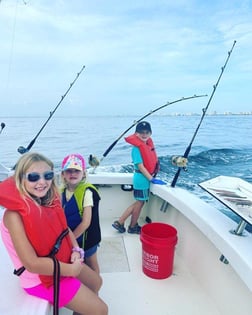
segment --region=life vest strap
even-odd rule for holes
[[[56,258],[55,256],[59,250],[63,239],[69,232],[68,228],[62,232],[56,240],[55,244],[53,248],[47,257],[48,257],[52,258],[54,265],[53,277],[54,279],[54,296],[53,311],[53,315],[58,315],[59,313],[59,291],[60,285],[59,287],[60,275],[60,266],[59,262]],[[13,273],[18,276],[19,276],[25,271],[25,267],[23,266],[18,269],[15,269]]]
[[[55,255],[59,250],[63,239],[69,232],[69,229],[67,228],[61,233],[57,239],[53,248],[47,257],[51,257]],[[25,270],[25,267],[23,266],[17,269],[14,269],[14,275],[20,276]]]
[[[14,270],[13,274],[19,276],[25,271],[25,267],[23,266],[18,269],[14,269]]]
[[[59,262],[56,258],[55,256],[50,257],[53,259],[54,267],[54,271],[53,275],[54,281],[54,294],[53,311],[53,315],[58,315],[59,313],[59,294],[60,288],[59,284],[60,278],[60,266]]]
[[[61,233],[57,239],[53,248],[49,254],[48,256],[52,257],[57,254],[58,250],[59,251],[63,238],[69,233],[69,229],[68,228],[66,229]]]

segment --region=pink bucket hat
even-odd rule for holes
[[[85,169],[85,161],[83,157],[79,154],[70,154],[63,159],[62,164],[62,171],[64,171],[68,169],[74,169],[82,171],[86,170]]]

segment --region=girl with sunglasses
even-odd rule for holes
[[[35,153],[26,153],[19,159],[13,176],[0,183],[0,204],[6,208],[0,227],[3,241],[16,269],[15,273],[19,276],[22,288],[29,294],[47,300],[56,307],[64,307],[73,310],[73,314],[90,314],[108,315],[107,305],[97,296],[102,283],[101,277],[84,263],[83,250],[79,248],[74,236],[68,228],[57,187],[54,180],[53,163],[41,154]],[[60,274],[59,283],[55,283],[53,277],[55,270]],[[59,294],[55,294],[54,289],[55,285],[59,286],[58,290]],[[55,259],[58,266],[58,271],[55,267]],[[57,304],[54,303],[57,298]]]

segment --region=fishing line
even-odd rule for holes
[[[189,154],[193,143],[196,136],[198,132],[202,122],[206,114],[208,108],[215,93],[220,80],[228,62],[234,47],[236,43],[236,39],[233,43],[231,50],[228,53],[228,55],[224,65],[221,69],[221,72],[216,83],[213,87],[213,90],[211,94],[207,104],[206,107],[202,109],[202,115],[199,123],[188,146],[186,149],[184,154],[183,157],[187,159],[187,158]],[[175,175],[171,184],[171,187],[175,187],[176,183],[181,171],[182,167],[179,167]]]
[[[85,68],[85,64],[80,71],[80,72],[77,73],[76,77],[70,85],[66,92],[65,93],[61,98],[61,99],[57,105],[51,113],[50,111],[50,114],[48,118],[43,125],[37,134],[32,140],[26,148],[22,146],[21,146],[16,150],[21,154],[23,154],[29,151],[34,144],[36,140],[49,121],[66,96],[76,81],[84,69]]]
[[[102,158],[99,160],[94,156],[91,153],[89,157],[89,162],[90,166],[94,167],[94,168],[93,172],[95,169],[102,161],[108,154],[122,137],[132,128],[136,125],[141,121],[152,114],[162,109],[175,103],[191,99],[203,97],[205,97],[208,95],[196,95],[188,97],[183,97],[174,101],[170,102],[168,102],[165,104],[151,111],[143,116],[139,119],[133,122],[133,124],[129,127],[112,143],[103,154]]]

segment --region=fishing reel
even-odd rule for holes
[[[185,168],[187,167],[188,159],[182,156],[172,156],[172,159],[171,160],[173,165],[178,167],[186,169]]]
[[[0,135],[2,131],[5,127],[5,123],[3,121],[1,124]]]
[[[88,162],[91,167],[95,167],[99,166],[100,163],[97,157],[92,155],[91,153],[89,156]]]
[[[17,150],[19,152],[17,153],[23,154],[29,151],[27,150],[29,149],[22,147],[24,146],[19,146]]]

